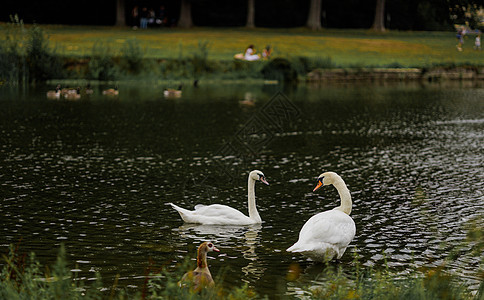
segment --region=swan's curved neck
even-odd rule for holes
[[[335,209],[339,210],[349,215],[351,214],[352,206],[352,201],[350,193],[345,183],[342,178],[338,178],[333,184],[334,186],[337,190],[339,194],[341,202],[341,205]]]
[[[256,207],[255,192],[255,180],[253,179],[249,176],[248,183],[248,206],[249,218],[259,223],[263,222],[262,221]]]

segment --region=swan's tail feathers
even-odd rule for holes
[[[287,249],[285,250],[288,252],[302,252],[306,250],[304,250],[299,248],[299,247],[298,243],[295,243],[295,244]]]
[[[167,203],[169,204],[178,212],[183,220],[186,221],[187,216],[190,214],[190,211],[186,209],[180,207],[172,203]]]
[[[292,246],[290,247],[285,251],[290,252],[306,252],[319,251],[320,249],[324,249],[332,247],[328,244],[323,242],[321,243],[302,243],[299,241]]]
[[[295,253],[299,253],[310,258],[315,261],[329,261],[336,257],[340,258],[341,256],[337,248],[333,245],[326,243],[321,243],[305,244],[299,245],[297,243],[287,249],[286,251]]]

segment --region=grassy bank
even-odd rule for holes
[[[300,56],[311,58],[330,56],[338,67],[348,67],[353,65],[368,66],[379,66],[396,63],[406,67],[424,67],[429,64],[451,63],[456,64],[468,63],[473,64],[483,64],[483,54],[472,49],[474,36],[467,36],[463,53],[456,50],[456,41],[454,32],[391,32],[380,34],[365,30],[333,30],[329,29],[315,32],[303,28],[289,29],[259,29],[249,30],[241,28],[225,29],[216,28],[168,29],[133,30],[128,28],[69,26],[42,26],[52,43],[63,49],[64,55],[70,57],[81,57],[90,56],[93,45],[99,42],[111,44],[113,52],[119,52],[125,42],[135,38],[138,44],[146,53],[146,57],[158,59],[176,59],[197,50],[199,41],[206,41],[209,45],[208,59],[216,61],[232,60],[234,54],[242,52],[249,44],[253,44],[260,50],[269,43],[274,49],[274,55],[283,57]],[[0,30],[0,37],[5,35]]]
[[[91,283],[86,285],[86,279],[78,278],[76,271],[67,262],[64,247],[61,246],[56,263],[49,267],[42,267],[32,252],[29,259],[12,245],[9,256],[4,256],[5,264],[0,274],[0,299],[157,299],[268,299],[274,295],[260,295],[246,284],[223,286],[223,275],[215,276],[216,286],[205,289],[199,294],[188,288],[180,288],[178,282],[185,272],[193,268],[193,261],[188,258],[174,270],[168,270],[163,267],[155,267],[151,264],[145,271],[145,284],[134,292],[117,285],[119,274],[111,286],[104,286],[100,274],[96,274],[96,278],[87,280]],[[376,271],[371,268],[364,268],[355,257],[354,263],[358,266],[354,274],[345,274],[342,266],[328,265],[318,278],[318,286],[301,285],[298,281],[300,269],[296,263],[289,266],[286,278],[288,285],[297,286],[300,295],[304,295],[304,299],[411,299],[415,300],[431,299],[480,300],[484,299],[484,280],[477,291],[470,291],[458,277],[447,272],[444,266],[426,268],[419,271],[408,271],[405,276],[392,272],[388,269],[381,271]],[[274,292],[287,290],[284,286],[274,286]],[[277,296],[283,299],[300,298],[293,295]]]
[[[135,30],[128,28],[44,25],[36,27],[44,33],[47,49],[55,49],[55,56],[63,67],[64,73],[56,72],[57,76],[64,78],[113,79],[140,77],[185,78],[208,76],[235,78],[262,77],[261,72],[270,63],[266,61],[248,62],[234,61],[234,54],[243,52],[247,45],[254,44],[259,51],[268,44],[273,48],[273,58],[280,58],[289,62],[289,67],[301,76],[316,68],[430,68],[436,66],[484,66],[483,51],[476,51],[472,48],[474,36],[467,37],[463,52],[457,51],[454,32],[389,32],[381,34],[365,30],[333,30],[327,29],[315,32],[303,28],[285,29],[266,29],[262,28],[251,30],[240,28],[195,28],[187,30],[174,28]],[[25,25],[0,24],[0,40],[13,42],[12,38],[18,43],[16,47],[20,56],[26,55],[29,44],[29,31],[33,27]],[[276,66],[283,69],[288,66]]]
[[[391,32],[380,34],[365,30],[333,30],[329,29],[315,32],[303,28],[289,29],[259,29],[249,30],[241,28],[225,29],[221,28],[167,29],[134,30],[127,28],[70,26],[41,26],[52,42],[64,50],[64,55],[70,57],[80,57],[89,56],[95,43],[102,42],[109,43],[115,52],[119,52],[125,42],[131,39],[136,39],[138,44],[146,53],[146,57],[158,59],[177,59],[181,55],[189,54],[197,49],[199,41],[206,41],[209,45],[208,59],[216,61],[232,60],[234,54],[242,52],[250,44],[254,44],[259,51],[268,44],[273,47],[275,56],[289,57],[300,56],[311,58],[330,56],[337,66],[348,67],[353,65],[370,66],[379,66],[396,63],[406,67],[424,67],[429,64],[451,63],[456,64],[468,63],[473,64],[483,64],[483,54],[472,49],[474,36],[467,36],[463,53],[456,50],[456,41],[454,32]],[[5,37],[2,29],[0,37]]]

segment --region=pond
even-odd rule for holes
[[[272,84],[200,83],[199,87],[185,86],[181,98],[163,98],[163,84],[120,84],[120,96],[108,97],[101,94],[102,86],[95,86],[93,95],[76,100],[50,100],[44,95],[53,85],[22,89],[0,87],[0,128],[1,132],[0,163],[0,251],[6,254],[9,244],[19,243],[23,252],[34,251],[43,265],[54,263],[61,242],[65,245],[70,265],[81,279],[92,279],[99,270],[107,288],[119,273],[119,285],[135,292],[142,288],[149,261],[172,270],[188,256],[195,257],[198,244],[209,239],[220,249],[220,253],[209,253],[209,263],[212,274],[225,271],[225,285],[248,283],[262,295],[297,295],[303,285],[318,285],[323,278],[317,275],[326,267],[284,250],[297,241],[299,230],[312,215],[339,205],[338,193],[332,185],[313,192],[317,176],[325,171],[336,171],[346,182],[353,198],[352,216],[357,226],[357,233],[338,265],[351,274],[356,253],[365,268],[389,268],[402,274],[418,267],[440,265],[453,247],[465,239],[464,222],[484,214],[483,146],[484,130],[484,89],[482,85],[404,84],[346,84],[284,88]],[[185,224],[167,202],[191,209],[197,204],[225,203],[247,214],[247,175],[253,168],[263,171],[270,185],[256,184],[257,207],[264,223],[259,226],[201,226]],[[451,269],[476,289],[478,283],[475,273],[480,259],[467,253],[451,263]],[[297,281],[287,282],[286,273],[295,262],[303,272]]]

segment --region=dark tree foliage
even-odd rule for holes
[[[337,1],[326,1],[322,0],[322,10],[325,11],[326,15],[325,25],[330,28],[370,28],[374,17],[376,1],[343,0]]]
[[[208,0],[194,0],[192,3],[192,15],[193,21],[196,26],[224,26],[223,24],[228,24],[226,26],[245,26],[247,19],[247,0],[218,1]],[[255,10],[257,14],[257,6],[259,1],[255,1]],[[256,16],[255,21],[258,24]]]
[[[480,22],[476,13],[479,9],[479,7],[483,7],[484,5],[483,1],[469,0],[448,0],[450,8],[450,17],[451,21],[455,24],[468,24],[472,28],[479,28],[482,30],[484,30],[482,22]]]
[[[386,7],[387,13],[390,17],[386,24],[387,28],[398,30],[443,30],[452,29],[449,20],[449,10],[445,0],[398,0],[396,1],[386,1]]]
[[[40,24],[50,23],[59,24],[114,25],[116,21],[116,5],[118,0],[99,1],[95,0],[82,0],[76,1],[54,0],[33,1],[29,0],[7,0],[2,2],[0,13],[0,21],[8,21],[10,15],[16,14],[27,23],[36,22]],[[393,30],[449,30],[453,28],[453,24],[464,24],[468,22],[474,29],[477,25],[474,18],[470,18],[462,8],[456,9],[456,5],[472,8],[476,5],[482,5],[482,0],[386,0],[385,5],[384,22],[385,28]],[[246,0],[191,0],[193,26],[212,26],[217,27],[245,26],[247,22],[248,5]],[[254,20],[257,27],[281,28],[306,26],[309,9],[310,1],[278,0],[254,0],[255,13]],[[363,28],[368,29],[372,26],[375,14],[376,0],[363,1],[359,0],[344,0],[334,1],[322,0],[321,12],[325,18],[321,20],[324,26],[330,28]],[[169,26],[176,25],[180,14],[181,0],[124,0],[127,24],[131,24],[131,11],[134,6],[152,8],[156,10],[164,4]]]

